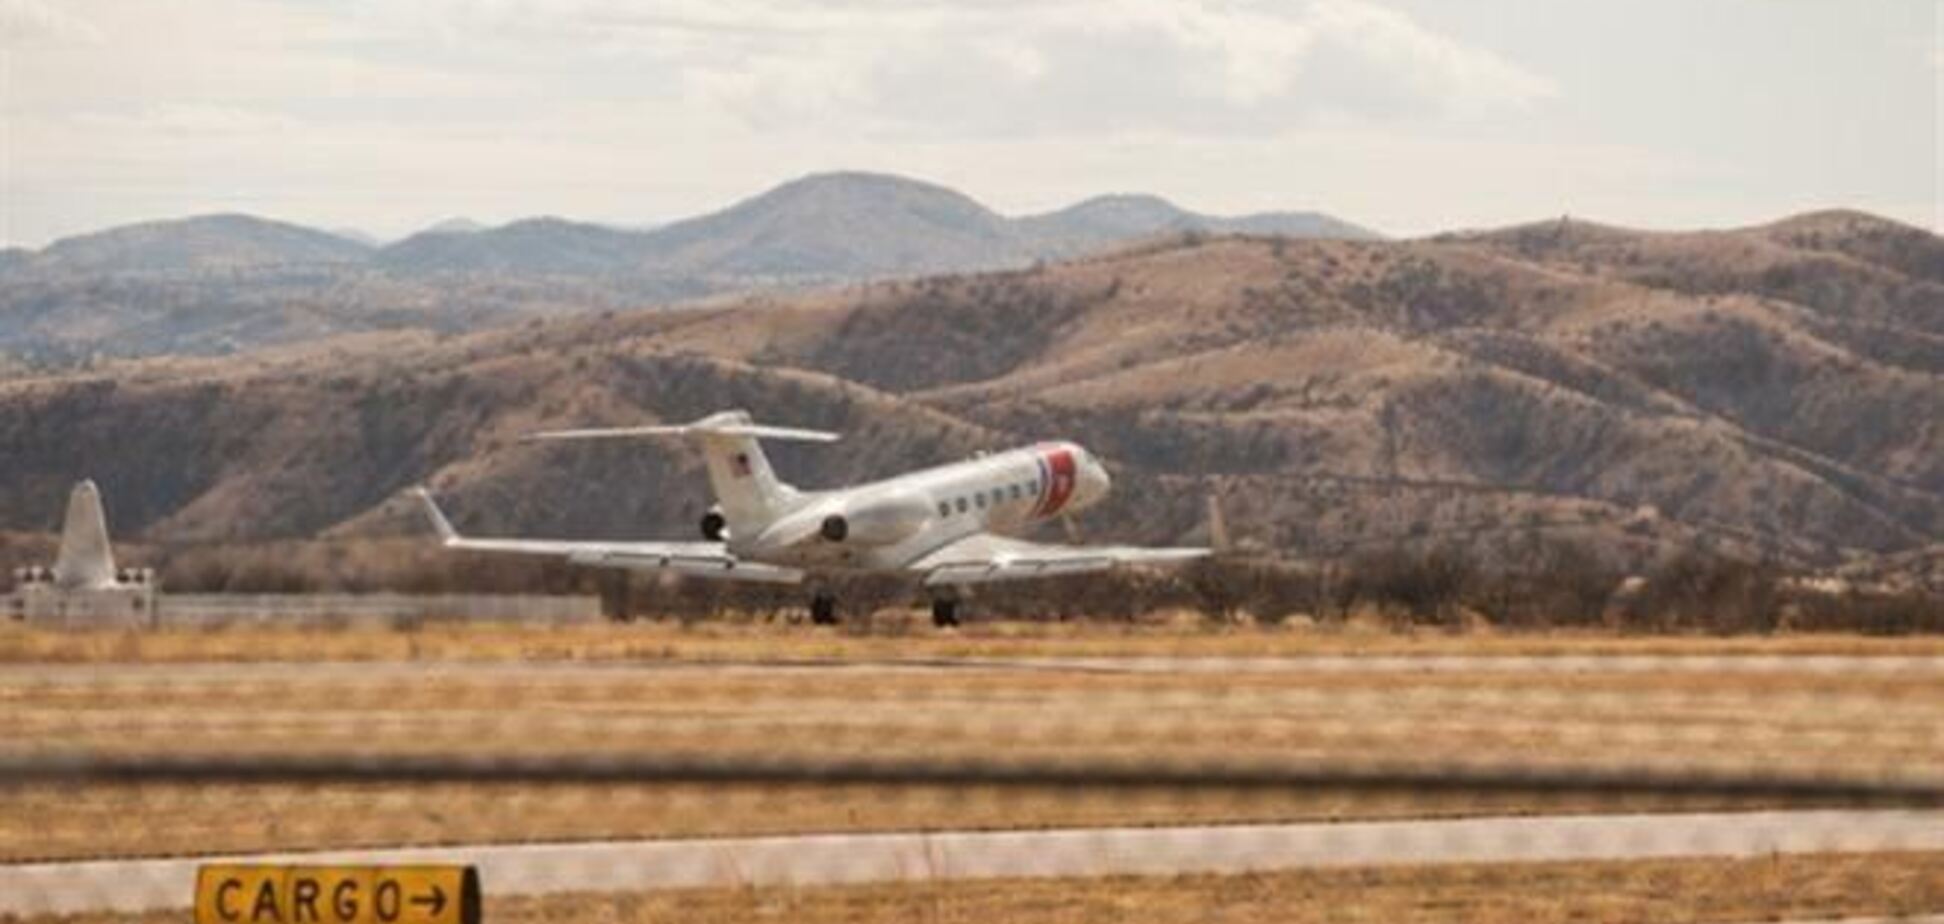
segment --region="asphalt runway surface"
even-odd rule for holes
[[[377,680],[466,676],[551,680],[629,672],[696,672],[732,675],[805,674],[940,673],[965,670],[1072,673],[1181,674],[1191,675],[1396,673],[1421,674],[1491,673],[1533,675],[1691,673],[1695,674],[1849,676],[1886,677],[1944,675],[1944,656],[1792,655],[1388,655],[1045,657],[961,657],[860,659],[678,660],[631,660],[556,662],[374,661],[313,662],[214,662],[106,664],[29,663],[0,665],[0,680],[46,684],[182,683],[188,684],[358,677]]]
[[[1004,878],[1209,873],[1428,864],[1624,860],[1694,857],[1741,858],[1786,853],[1944,850],[1944,811],[1829,811],[1492,818],[1160,828],[1119,828],[992,832],[884,833],[385,849],[223,858],[110,860],[0,866],[0,914],[22,915],[182,908],[191,904],[196,867],[219,859],[255,862],[358,863],[463,863],[478,866],[486,897],[577,892],[612,893],[701,887],[802,886]]]

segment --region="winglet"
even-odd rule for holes
[[[443,543],[449,544],[460,538],[460,535],[450,522],[438,505],[429,490],[422,486],[416,486],[411,490],[420,500],[431,524]]]
[[[1225,552],[1230,550],[1231,541],[1223,510],[1218,495],[1211,491],[1207,497],[1207,525],[1210,549],[1217,552]]]

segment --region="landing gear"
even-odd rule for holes
[[[836,601],[833,595],[820,592],[813,595],[810,604],[810,612],[811,620],[814,625],[835,625],[838,621],[836,611]]]
[[[932,618],[935,628],[950,628],[959,626],[959,600],[954,597],[941,596],[932,599]]]
[[[633,621],[632,595],[632,584],[629,571],[612,570],[602,576],[599,583],[601,605],[604,615],[612,621],[625,623]]]

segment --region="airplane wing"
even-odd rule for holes
[[[560,558],[577,565],[659,571],[707,578],[796,584],[804,578],[801,571],[741,560],[719,542],[633,542],[467,537],[457,532],[428,491],[422,487],[414,489],[444,547],[456,550],[516,554]]]
[[[1208,556],[1211,550],[1199,548],[1154,548],[1127,546],[1077,546],[1044,544],[979,533],[955,541],[914,561],[907,568],[925,574],[924,583],[929,586],[982,583],[1103,571],[1130,565],[1180,563]]]

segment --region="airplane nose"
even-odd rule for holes
[[[1111,487],[1111,479],[1103,463],[1095,456],[1088,454],[1085,469],[1088,488],[1089,501],[1095,501],[1105,497]]]

